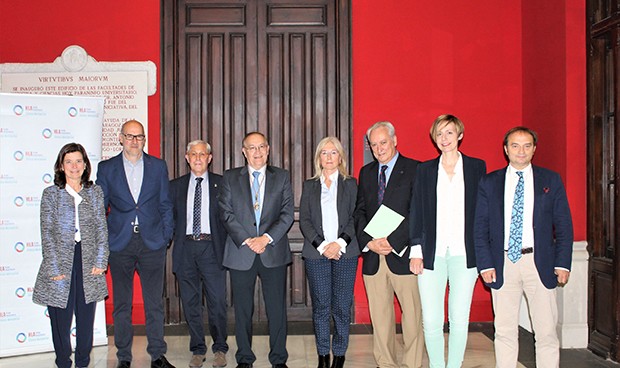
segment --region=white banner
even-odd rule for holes
[[[82,144],[86,150],[93,169],[91,179],[95,179],[97,165],[101,159],[104,98],[86,97],[50,96],[0,93],[0,215],[0,357],[53,350],[50,324],[47,308],[32,303],[32,293],[41,259],[40,220],[40,201],[43,189],[53,183],[55,160],[60,149],[65,143],[74,142]],[[94,333],[95,345],[107,344],[105,316],[105,303],[97,304]],[[72,341],[75,345],[75,326],[72,330]]]

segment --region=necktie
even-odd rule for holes
[[[515,191],[512,209],[510,231],[507,255],[510,261],[516,263],[521,258],[523,225],[524,190],[524,183],[523,172],[517,171],[519,178]]]
[[[193,226],[192,228],[194,237],[197,238],[201,235],[201,212],[202,192],[201,183],[203,179],[202,177],[197,177],[196,182],[194,199],[193,216]]]
[[[255,220],[256,224],[257,234],[259,234],[259,229],[261,212],[260,205],[260,184],[259,180],[260,172],[255,170],[252,174],[254,178],[252,183],[253,199],[253,204],[255,212]]]
[[[386,175],[385,173],[388,167],[387,165],[382,165],[380,174],[379,178],[378,197],[378,205],[382,204],[386,186]]]

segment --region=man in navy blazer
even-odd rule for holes
[[[525,127],[515,127],[508,131],[504,138],[504,149],[509,161],[509,167],[492,172],[481,179],[477,201],[474,230],[477,267],[485,283],[491,288],[495,315],[495,351],[497,367],[515,367],[517,363],[519,312],[523,292],[527,297],[536,343],[536,357],[537,367],[559,367],[559,342],[556,329],[558,319],[555,286],[566,284],[569,278],[572,256],[573,232],[571,216],[565,190],[558,173],[530,164],[536,149],[537,133]]]
[[[290,176],[287,171],[267,164],[269,145],[263,133],[253,132],[246,135],[243,141],[243,153],[247,161],[247,166],[227,170],[224,174],[219,200],[220,210],[223,222],[228,234],[225,247],[223,264],[230,269],[231,283],[235,316],[235,335],[238,348],[235,356],[238,363],[237,368],[251,368],[256,358],[251,348],[252,334],[252,316],[254,308],[254,292],[257,275],[261,280],[263,296],[267,312],[270,341],[269,360],[273,368],[285,368],[288,355],[286,348],[287,327],[286,306],[286,269],[291,260],[291,253],[287,234],[294,220],[294,207]]]
[[[147,351],[152,359],[151,368],[167,368],[174,367],[165,357],[167,346],[164,340],[164,322],[163,289],[166,250],[172,236],[173,224],[172,203],[169,197],[169,184],[167,168],[165,162],[143,152],[146,139],[142,124],[134,119],[123,123],[119,137],[123,150],[119,155],[99,163],[96,183],[103,189],[105,207],[110,210],[107,217],[110,250],[109,263],[113,283],[114,319],[114,330],[115,344],[117,348],[118,368],[130,368],[132,357],[131,349],[133,336],[133,330],[131,317],[132,309],[134,272],[138,272],[141,280],[146,320]]]
[[[376,160],[366,165],[360,170],[357,200],[355,212],[356,232],[363,259],[362,270],[373,328],[373,354],[378,366],[393,368],[399,367],[416,368],[421,367],[424,346],[422,326],[420,298],[418,289],[417,276],[412,274],[409,267],[410,258],[409,223],[408,219],[413,191],[413,185],[418,161],[407,158],[397,152],[397,139],[393,125],[388,122],[378,122],[369,128],[366,135],[371,149]],[[405,217],[399,226],[387,237],[375,239],[364,230],[382,204]],[[396,339],[394,303],[394,293],[398,299],[402,309],[403,351],[402,364],[396,361]],[[379,190],[382,185],[382,194],[381,199]]]
[[[206,293],[209,329],[213,341],[212,350],[214,354],[213,367],[223,367],[227,365],[226,356],[228,349],[227,338],[226,271],[222,264],[226,233],[219,217],[218,195],[221,184],[221,176],[208,171],[208,167],[212,159],[211,146],[203,140],[194,140],[187,145],[185,157],[191,169],[190,173],[170,181],[171,198],[174,204],[174,217],[175,223],[174,242],[172,254],[174,272],[178,281],[183,309],[190,333],[190,350],[193,354],[188,366],[195,368],[202,366],[207,350],[205,339],[203,316],[203,286]]]

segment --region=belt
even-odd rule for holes
[[[137,233],[136,234],[140,233],[139,226],[140,225],[133,225],[133,233]]]
[[[523,255],[533,253],[533,247],[528,247],[526,248],[522,248],[521,250],[521,254]],[[507,252],[507,250],[504,251]]]
[[[205,240],[210,241],[212,240],[212,238],[211,234],[201,233],[200,235],[196,236],[189,234],[185,236],[186,240],[199,241]]]

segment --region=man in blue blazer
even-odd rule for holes
[[[559,342],[556,330],[558,318],[555,287],[566,283],[569,277],[572,257],[573,231],[571,216],[565,190],[558,173],[530,164],[536,150],[537,134],[526,127],[515,127],[508,131],[504,138],[504,149],[509,161],[508,167],[491,173],[482,178],[479,187],[475,219],[474,231],[477,266],[485,283],[491,288],[495,315],[495,351],[497,367],[515,367],[517,363],[519,312],[523,292],[527,297],[536,343],[536,360],[538,368],[559,367]]]
[[[410,368],[421,368],[424,348],[420,300],[417,276],[412,274],[409,267],[410,257],[409,224],[408,218],[413,191],[413,185],[418,161],[406,158],[397,151],[397,139],[393,125],[388,122],[378,122],[369,128],[366,135],[371,149],[376,160],[364,166],[360,171],[355,215],[356,231],[363,260],[362,269],[373,329],[373,354],[378,366],[385,368],[405,367]],[[406,218],[388,237],[375,239],[364,230],[382,204]],[[402,309],[403,355],[401,364],[396,361],[396,335],[395,326],[394,293],[398,299]]]
[[[252,316],[254,308],[254,294],[256,278],[260,277],[265,305],[267,311],[270,340],[269,360],[273,368],[285,368],[288,355],[286,348],[287,327],[286,306],[286,269],[291,260],[291,254],[287,234],[294,220],[294,207],[290,176],[287,171],[267,164],[269,145],[264,135],[257,132],[246,134],[243,143],[243,153],[247,161],[247,166],[228,170],[224,173],[219,202],[222,219],[228,233],[224,253],[223,264],[230,269],[231,283],[235,316],[235,335],[238,348],[235,356],[238,363],[237,368],[251,368],[256,357],[252,351]]]
[[[202,367],[207,350],[205,339],[203,316],[203,286],[206,293],[209,331],[213,341],[212,350],[214,354],[213,367],[223,367],[227,365],[226,354],[228,350],[227,337],[226,271],[222,264],[226,233],[219,217],[218,195],[221,184],[221,176],[208,171],[208,167],[212,159],[211,146],[203,140],[194,140],[188,144],[185,157],[192,171],[170,182],[171,198],[174,204],[174,217],[175,223],[174,242],[172,254],[173,270],[178,280],[182,304],[190,335],[190,350],[193,354],[188,366],[193,368]]]
[[[103,190],[105,207],[110,210],[107,217],[110,249],[109,264],[113,283],[114,319],[114,330],[115,344],[117,348],[118,368],[130,368],[132,357],[131,349],[133,336],[133,330],[131,317],[132,309],[134,272],[138,272],[141,280],[146,320],[147,351],[152,359],[151,368],[170,368],[174,366],[168,362],[165,356],[167,346],[164,340],[164,322],[163,289],[166,249],[171,239],[173,228],[172,202],[169,197],[169,184],[167,168],[165,162],[143,152],[146,139],[142,124],[134,119],[123,123],[119,137],[123,150],[120,154],[102,162],[98,165],[97,183]]]

